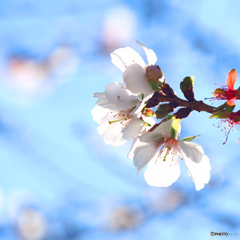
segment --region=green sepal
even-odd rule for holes
[[[169,108],[168,104],[161,104],[158,108],[158,109],[155,113],[157,119],[163,118],[167,116],[169,113]]]
[[[191,142],[195,139],[201,135],[195,135],[197,136],[187,137],[185,138],[181,141],[187,142]]]
[[[157,110],[155,113],[156,118],[159,119],[166,117],[168,114],[168,112],[165,112]]]
[[[144,126],[147,127],[151,126],[152,125],[144,121]]]
[[[227,119],[230,115],[230,113],[228,112],[222,111],[218,111],[220,112],[217,112],[210,116],[209,118],[214,118]]]
[[[232,112],[235,107],[235,105],[231,106],[227,104],[229,103],[225,102],[225,103],[216,108],[216,110],[219,110],[209,117],[210,118],[218,118],[225,119],[229,117],[230,113],[232,113]]]
[[[225,103],[225,108],[226,112],[231,113],[235,107],[235,105],[231,106],[227,103]]]
[[[224,109],[225,107],[225,103],[216,108],[217,111],[220,111]]]
[[[159,89],[158,84],[151,80],[149,82],[151,86],[153,91],[158,91],[160,88]]]
[[[186,76],[180,84],[180,87],[182,91],[182,92],[186,91],[186,90],[191,88],[192,86],[193,88],[194,78],[196,77],[192,76],[190,77],[189,75],[187,78]]]

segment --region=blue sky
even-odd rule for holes
[[[236,128],[230,134],[227,144],[222,144],[225,140],[224,132],[212,124],[217,125],[217,120],[209,120],[209,114],[195,112],[182,122],[181,138],[201,134],[196,141],[203,146],[205,153],[209,158],[212,166],[210,183],[202,190],[197,192],[184,164],[181,165],[182,173],[178,181],[168,188],[158,189],[147,185],[142,174],[137,175],[132,162],[127,157],[131,142],[117,148],[105,144],[102,137],[97,134],[97,124],[92,120],[91,111],[94,107],[96,99],[92,98],[93,92],[103,92],[107,84],[117,81],[122,83],[122,72],[111,63],[110,53],[116,48],[129,46],[145,56],[136,39],[155,51],[158,57],[158,64],[164,73],[167,81],[177,93],[179,97],[183,97],[179,87],[180,80],[187,76],[195,76],[194,86],[196,99],[201,100],[211,96],[216,87],[215,83],[225,84],[227,74],[233,67],[240,73],[240,49],[239,10],[240,4],[236,1],[175,1],[126,1],[122,0],[94,1],[47,1],[11,0],[0,4],[0,157],[0,188],[2,195],[0,203],[0,219],[1,239],[20,239],[21,230],[17,234],[13,227],[19,216],[19,210],[27,206],[34,206],[47,220],[50,230],[44,234],[55,239],[71,239],[66,233],[68,227],[63,219],[70,219],[71,226],[84,229],[81,239],[175,239],[180,235],[185,239],[209,239],[211,231],[222,232],[240,232],[239,185],[238,175],[239,163],[239,146],[236,142],[239,137],[239,132]],[[109,230],[109,217],[120,206],[127,211],[140,213],[140,220],[133,229]],[[236,89],[240,82],[237,78]],[[80,239],[80,234],[73,239]],[[55,229],[65,229],[60,232]]]

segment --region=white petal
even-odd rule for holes
[[[117,106],[109,102],[109,100],[107,98],[105,93],[95,93],[94,92],[93,97],[99,98],[97,102],[96,103],[97,105],[110,110],[116,110],[117,108]]]
[[[134,152],[138,144],[139,140],[139,138],[135,138],[132,143],[130,150],[127,157],[133,160],[134,154]]]
[[[133,158],[134,162],[134,165],[137,167],[138,173],[147,165],[149,161],[154,161],[154,157],[157,157],[156,152],[157,154],[158,148],[159,147],[153,144],[139,141],[139,139],[138,139],[136,140],[135,140],[134,144],[132,147],[128,156],[129,158]]]
[[[141,114],[142,116],[141,112],[146,104],[147,103],[143,100],[139,100],[139,102],[133,110],[132,114],[133,114],[140,117]],[[140,99],[141,99],[140,95],[139,98]]]
[[[125,71],[123,75],[124,82],[126,83],[126,88],[130,90],[133,93],[137,94],[142,93],[146,96],[153,93],[153,91],[146,77],[145,72],[145,71],[140,65],[136,64],[131,64],[133,65],[128,66]]]
[[[105,93],[95,93],[94,92],[93,97],[98,98],[104,98],[105,97]]]
[[[192,142],[187,142],[179,141],[179,145],[182,150],[187,158],[189,158],[193,161],[197,163],[199,163],[202,159],[204,155],[204,152],[202,146],[196,143]]]
[[[112,59],[112,63],[116,66],[123,72],[124,72],[127,67],[132,64],[135,63],[139,64],[143,68],[144,68],[146,64],[144,62],[142,58],[136,51],[129,47],[125,47],[127,48],[121,48],[116,50],[112,53],[110,54]]]
[[[187,167],[189,174],[192,178],[192,179],[195,184],[196,190],[200,190],[201,189],[209,182],[210,178],[210,172],[211,168],[210,164],[209,159],[206,155],[204,155],[203,151],[199,146],[198,144],[189,142],[185,142],[187,143],[184,143],[185,147],[183,150],[182,145],[183,144],[179,144],[183,151],[183,158]],[[189,146],[191,147],[187,150],[189,151],[184,151],[188,145]],[[194,147],[195,144],[195,150],[192,150]],[[197,157],[194,159],[192,158]],[[201,159],[198,158],[202,157],[201,158]]]
[[[137,115],[140,113],[145,106],[148,100],[153,94],[153,91],[152,94],[151,94],[146,97],[145,96],[142,100],[142,94],[140,94],[138,95],[139,101],[139,102],[136,106],[136,108],[134,108],[133,113]]]
[[[141,119],[137,118],[133,118],[129,123],[127,127],[124,129],[122,133],[123,133],[123,139],[128,140],[130,140],[137,137],[142,130],[144,126],[144,122]]]
[[[140,141],[145,142],[150,142],[155,143],[160,142],[158,141],[165,138],[167,139],[171,137],[171,131],[172,121],[174,120],[169,120],[165,122],[164,122],[159,125],[153,130],[144,134],[140,137]]]
[[[99,125],[101,121],[105,116],[106,116],[109,110],[101,107],[100,106],[96,106],[91,112],[92,116],[93,116],[93,120],[96,121]]]
[[[119,111],[120,110],[124,109],[125,110],[133,108],[139,101],[137,96],[132,94],[129,90],[127,90],[124,84],[121,84],[116,82],[114,83],[108,84],[105,89],[106,96],[109,102],[113,104],[118,107]]]
[[[146,117],[143,115],[142,117],[143,121],[151,125],[150,126],[149,128],[153,127],[154,126],[156,122],[155,121],[152,117]]]
[[[137,147],[139,143],[139,137],[134,139],[132,144],[131,147],[130,152],[129,150],[128,158],[132,159],[133,161],[134,152]],[[144,129],[140,134],[140,135],[144,133],[146,133],[146,129]]]
[[[107,144],[110,144],[114,146],[118,146],[126,142],[126,141],[127,140],[123,139],[123,134],[122,132],[126,124],[127,126],[129,122],[131,120],[127,118],[127,115],[124,111],[108,111],[108,114],[100,121],[100,125],[98,128],[98,130],[99,134],[104,136],[104,139]],[[125,117],[126,117],[124,120],[123,118]],[[121,118],[122,118],[122,120],[120,120]]]
[[[159,158],[158,156],[155,161],[150,161],[146,170],[145,171],[144,176],[147,183],[152,186],[161,187],[168,187],[178,179],[180,175],[180,158],[177,153],[177,155],[172,155],[169,153],[166,157],[164,162],[163,160],[166,154],[167,149],[163,151]],[[159,154],[158,152],[157,155]]]
[[[100,134],[104,136],[104,140],[106,144],[110,144],[114,146],[119,146],[125,143],[127,141],[122,138],[122,132],[121,134],[122,129],[122,125],[118,122],[112,124],[104,123],[106,124],[101,124],[98,128],[99,135]]]
[[[137,41],[141,46],[142,46],[147,58],[148,64],[149,65],[154,65],[157,61],[157,57],[154,51],[150,49],[149,49],[144,45],[141,43]]]

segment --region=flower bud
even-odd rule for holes
[[[160,101],[158,100],[158,96],[159,98],[162,94],[161,92],[157,91],[155,91],[153,95],[147,102],[146,106],[147,108],[151,108],[156,106],[158,105]]]
[[[187,107],[185,108],[181,108],[174,114],[176,118],[183,119],[181,118],[186,118],[191,112],[192,111],[191,108]]]
[[[147,102],[146,106],[147,108],[151,108],[157,106],[159,104],[159,100],[154,98],[150,98]]]
[[[192,76],[190,77],[185,77],[181,83],[180,82],[180,87],[183,92],[188,89],[192,87],[193,87],[194,78],[196,77]]]
[[[175,95],[174,91],[173,90],[169,85],[170,84],[168,84],[164,82],[160,85],[162,91],[166,96],[170,97],[174,97]]]
[[[152,117],[154,115],[154,111],[152,109],[146,108],[143,114],[144,114],[144,116],[148,117]]]
[[[193,101],[194,99],[193,85],[194,79],[196,77],[192,76],[190,77],[185,77],[181,83],[180,84],[180,88],[182,91],[186,99],[190,101]]]
[[[157,65],[149,65],[151,66],[147,66],[146,69],[146,76],[149,82],[152,81],[155,83],[158,83],[158,81],[161,77],[162,79],[163,74],[159,66]]]
[[[194,93],[192,89],[188,89],[183,93],[185,97],[187,100],[192,101],[194,100]]]

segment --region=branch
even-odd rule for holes
[[[169,97],[162,94],[161,91],[157,91],[155,97],[156,95],[156,99],[160,102],[174,102],[178,104],[178,106],[183,106],[191,108],[191,110],[194,110],[199,112],[204,111],[212,114],[216,112],[217,111],[215,107],[206,104],[202,101],[198,101],[194,99],[193,101],[189,101],[181,99],[174,95],[173,97]]]

